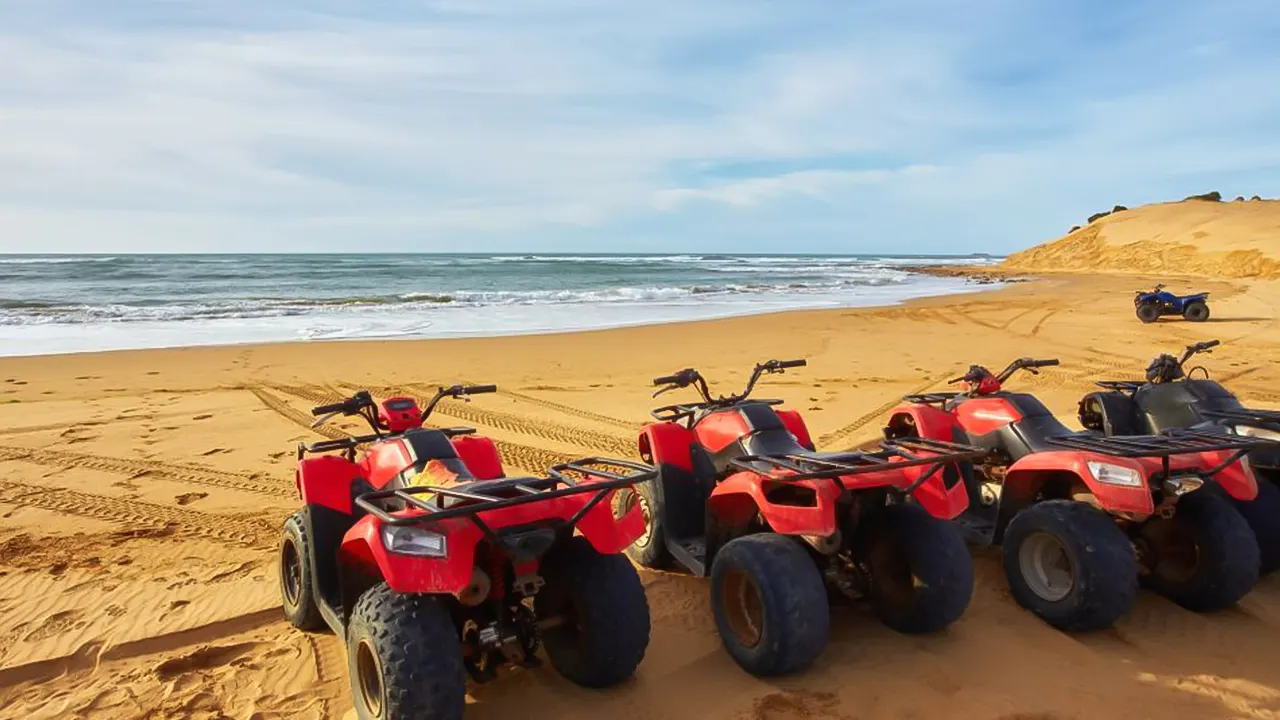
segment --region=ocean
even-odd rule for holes
[[[345,254],[341,255],[0,255],[0,355],[29,355],[102,350],[327,339],[453,337],[551,332],[732,316],[795,309],[885,305],[916,297],[977,289],[962,279],[934,277],[910,271],[923,264],[989,264],[987,257],[778,255],[657,255]]]

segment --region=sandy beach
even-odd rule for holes
[[[1131,292],[1155,280],[1129,276],[1059,275],[974,294],[918,300],[894,307],[803,312],[568,334],[461,340],[303,343],[0,359],[0,713],[15,718],[342,718],[350,710],[343,648],[333,635],[296,632],[281,619],[274,563],[278,527],[297,502],[293,485],[294,445],[322,437],[307,429],[310,407],[362,388],[426,395],[437,385],[462,380],[497,383],[501,391],[442,412],[450,422],[475,426],[498,441],[509,465],[533,471],[564,457],[595,453],[633,457],[636,431],[651,406],[649,378],[690,365],[727,389],[737,389],[757,360],[807,358],[809,367],[769,381],[761,391],[803,411],[821,449],[841,449],[876,439],[886,411],[905,393],[939,388],[973,362],[999,368],[1015,357],[1059,358],[1062,366],[1016,379],[1075,428],[1075,403],[1096,379],[1136,377],[1155,354],[1216,337],[1224,344],[1202,364],[1252,405],[1280,408],[1280,282],[1267,280],[1193,281],[1212,294],[1214,318],[1200,325],[1171,320],[1143,326],[1132,316]],[[1267,577],[1236,609],[1200,616],[1144,591],[1133,613],[1110,632],[1071,636],[1053,630],[1013,604],[994,552],[977,552],[977,592],[965,617],[940,636],[906,637],[886,629],[863,608],[834,608],[831,644],[810,672],[769,683],[744,674],[719,647],[702,580],[642,571],[654,620],[652,643],[635,680],[606,693],[579,689],[550,672],[512,671],[469,694],[468,718],[588,718],[955,718],[1050,719],[1119,717],[1262,718],[1280,716],[1280,670],[1273,661],[1280,618],[1280,577]]]

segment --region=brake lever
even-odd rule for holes
[[[310,428],[312,429],[316,428],[325,423],[334,417],[342,413],[342,411],[335,411],[321,416],[310,424]]]
[[[664,393],[681,387],[679,385],[671,384],[653,393],[651,397],[655,398]]]

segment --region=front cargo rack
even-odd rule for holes
[[[364,493],[356,498],[355,504],[387,525],[398,526],[426,524],[455,517],[465,517],[475,523],[488,538],[497,539],[491,529],[478,517],[479,513],[581,494],[596,494],[564,524],[571,527],[608,495],[610,491],[654,479],[657,475],[657,468],[639,463],[611,458],[590,457],[552,466],[545,477],[523,477],[492,481],[479,481],[450,486],[426,485]],[[387,500],[402,502],[406,508],[421,511],[414,514],[395,514],[380,505]],[[417,497],[425,494],[461,501],[450,506]],[[624,474],[604,468],[617,468],[631,471]],[[601,478],[597,481],[584,482],[590,478]]]
[[[1186,429],[1169,431],[1161,435],[1105,436],[1086,433],[1047,437],[1044,441],[1057,446],[1118,457],[1134,458],[1141,457],[1165,457],[1173,455],[1230,450],[1251,450],[1265,445],[1268,441],[1222,433]]]
[[[1280,411],[1255,409],[1251,408],[1240,408],[1238,409],[1204,409],[1200,410],[1201,415],[1207,417],[1225,421],[1233,425],[1242,425],[1275,430],[1280,429]]]
[[[1107,380],[1105,381],[1096,381],[1095,385],[1111,391],[1121,392],[1134,393],[1147,384],[1145,381],[1125,380]]]
[[[930,393],[923,393],[911,394],[903,396],[904,401],[911,403],[931,405],[936,404],[943,404],[960,396],[965,393],[957,392],[934,392]]]
[[[882,441],[879,451],[853,451],[825,454],[748,455],[732,459],[729,464],[737,469],[764,475],[769,475],[770,479],[788,482],[821,479],[837,479],[842,477],[924,465],[933,465],[905,491],[913,490],[948,464],[986,457],[990,450],[946,441],[915,437]],[[785,471],[792,474],[778,476],[770,475],[773,471]]]
[[[1167,478],[1170,473],[1170,456],[1222,451],[1234,451],[1226,460],[1210,469],[1193,473],[1208,478],[1238,461],[1251,451],[1268,445],[1271,441],[1245,436],[1230,435],[1225,433],[1186,429],[1169,430],[1163,435],[1119,436],[1104,436],[1085,433],[1074,435],[1047,437],[1046,442],[1066,448],[1125,458],[1153,457],[1162,459],[1162,475]]]

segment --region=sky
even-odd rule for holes
[[[557,0],[309,0],[77,0],[0,0],[0,252],[301,252],[305,251],[1007,253],[1057,236],[1096,211],[1219,190],[1226,196],[1280,196],[1280,11],[1273,0],[1073,0],[1069,3],[1028,0],[651,0],[644,2]]]

